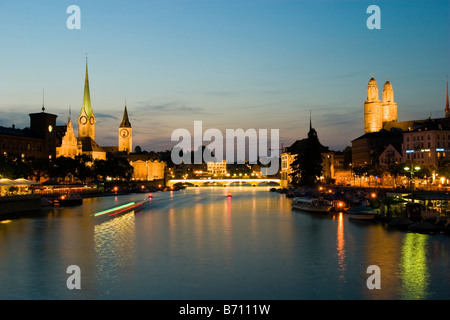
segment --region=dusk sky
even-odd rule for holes
[[[179,127],[193,131],[194,120],[203,120],[203,128],[232,129],[280,129],[280,142],[287,146],[297,139],[305,138],[308,131],[310,110],[321,143],[335,150],[342,150],[364,133],[363,108],[368,82],[372,73],[377,81],[381,98],[382,87],[388,76],[393,86],[400,121],[444,116],[446,85],[446,77],[450,71],[450,1],[350,1],[184,0],[72,1],[0,0],[0,126],[23,128],[29,126],[28,114],[41,111],[44,88],[46,112],[58,115],[58,124],[67,122],[70,105],[75,124],[82,105],[85,70],[85,53],[88,53],[91,102],[97,120],[96,139],[100,146],[117,146],[117,134],[126,99],[133,132],[133,149],[137,144],[146,150],[166,150],[175,144],[170,141],[172,132]],[[379,5],[381,12],[381,30],[369,30],[366,25],[368,5]],[[66,11],[71,4],[81,8],[81,30],[69,30],[65,24],[70,15]]]

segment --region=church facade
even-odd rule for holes
[[[77,120],[78,128],[78,136],[76,137],[72,122],[69,116],[68,122],[61,136],[60,143],[56,148],[56,157],[69,157],[73,158],[79,155],[85,155],[89,156],[94,160],[106,160],[107,153],[126,158],[134,168],[134,172],[132,180],[149,181],[164,179],[166,162],[158,161],[147,155],[141,154],[133,154],[133,129],[129,117],[126,102],[122,120],[118,128],[118,142],[117,146],[99,146],[96,140],[96,120],[91,103],[87,59],[86,61],[86,69],[83,101],[80,113]]]
[[[96,120],[91,103],[90,94],[89,78],[87,60],[86,63],[86,69],[83,101],[80,113],[77,120],[78,128],[78,137],[75,136],[73,125],[70,116],[63,136],[62,136],[60,145],[56,149],[56,157],[69,157],[73,158],[79,155],[85,155],[89,156],[94,160],[106,160],[106,155],[108,151],[117,152],[123,152],[130,153],[132,150],[132,128],[129,119],[126,104],[122,122],[119,127],[118,142],[118,147],[104,147],[99,146],[95,139],[96,137]]]

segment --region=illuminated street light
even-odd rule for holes
[[[411,195],[412,201],[414,204],[414,184],[413,180],[414,176],[414,173],[420,171],[421,168],[419,166],[415,166],[415,168],[412,163],[411,166],[412,167],[404,167],[404,170],[408,172],[410,172],[411,178],[410,177]]]

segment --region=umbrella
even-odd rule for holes
[[[26,186],[35,185],[39,185],[39,183],[35,182],[25,179],[21,178],[23,179],[17,179],[11,182],[15,185],[18,186]]]
[[[8,179],[0,179],[0,185],[3,186],[13,186],[14,184],[12,180]]]

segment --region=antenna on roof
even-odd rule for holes
[[[43,88],[43,101],[42,108],[42,112],[45,112],[45,92]]]

